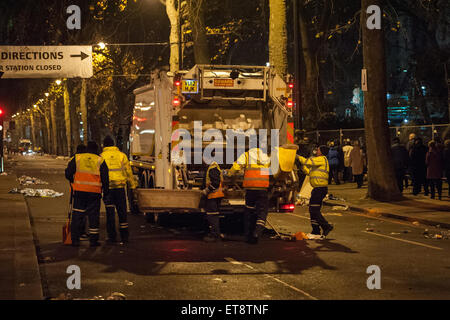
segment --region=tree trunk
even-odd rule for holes
[[[81,142],[80,133],[80,113],[79,108],[76,104],[75,95],[75,84],[73,80],[68,80],[69,102],[70,116],[71,120],[72,136],[72,141],[73,151],[75,150],[77,145],[78,146]]]
[[[52,153],[56,155],[58,154],[58,147],[57,130],[56,111],[56,102],[54,99],[50,100],[50,112],[51,126],[52,132],[51,130],[52,142]]]
[[[37,146],[36,131],[36,126],[33,111],[31,111],[30,114],[30,132],[33,149]]]
[[[308,129],[313,129],[319,118],[321,113],[318,96],[319,96],[319,69],[316,60],[316,54],[312,47],[311,40],[307,26],[303,5],[299,9],[300,13],[299,26],[300,30],[302,51],[305,69],[305,80],[302,93],[302,104],[304,111],[304,115],[306,120],[305,123],[310,125]]]
[[[208,44],[206,36],[206,30],[204,22],[203,13],[203,9],[202,7],[205,1],[203,0],[187,0],[187,2],[189,13],[189,22],[191,26],[192,30],[194,44],[194,48],[195,64],[209,64],[211,60]]]
[[[367,80],[368,90],[365,94],[365,111],[364,116],[368,163],[368,196],[376,200],[383,201],[391,201],[402,197],[397,185],[392,162],[392,157],[390,145],[390,136],[387,116],[386,79],[385,39],[383,30],[374,29],[370,31],[366,26],[366,22],[368,18],[366,10],[371,5],[377,5],[381,8],[384,0],[362,0],[362,5],[361,23],[363,43],[363,53],[364,67],[367,71]]]
[[[283,78],[287,73],[287,42],[286,19],[286,4],[285,0],[269,0],[270,13],[269,30],[269,61],[271,65],[275,67],[276,72]]]
[[[180,37],[179,30],[179,12],[175,6],[176,0],[166,0],[166,12],[168,16],[170,23],[170,35],[169,39],[170,43],[170,71],[175,72],[179,70],[179,41]],[[177,0],[180,1],[182,0]]]
[[[82,78],[81,82],[80,101],[80,105],[81,117],[83,124],[83,141],[86,145],[88,140],[89,142],[88,121],[88,112],[86,103],[87,89],[87,80]]]
[[[52,145],[52,133],[50,119],[50,111],[48,107],[49,106],[47,106],[44,111],[44,115],[46,128],[46,151],[49,155],[51,153]]]
[[[64,87],[64,114],[66,134],[67,148],[66,152],[67,151],[66,155],[71,157],[72,147],[72,128],[71,124],[70,105],[70,98],[68,89],[67,82],[65,82]]]

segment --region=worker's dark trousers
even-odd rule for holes
[[[254,237],[259,237],[264,230],[268,213],[268,193],[267,189],[261,189],[259,190],[246,190],[245,200],[246,206],[246,212],[244,226],[244,231],[247,236],[251,235]],[[256,219],[256,223],[254,222]]]
[[[116,240],[115,210],[116,210],[119,218],[119,230],[122,241],[128,241],[129,233],[128,229],[127,216],[127,212],[126,193],[125,188],[113,188],[115,189],[110,189],[108,194],[104,198],[104,202],[106,209],[106,219],[108,239],[112,240]]]
[[[395,169],[395,174],[397,182],[400,192],[403,192],[404,186],[405,170],[403,169]]]
[[[72,244],[79,244],[80,233],[81,227],[85,220],[84,219],[86,215],[89,221],[89,239],[91,244],[98,242],[99,238],[99,221],[101,198],[101,194],[84,192],[79,192],[75,191],[74,196],[72,212],[71,232]]]
[[[323,216],[321,212],[322,203],[328,191],[328,187],[317,187],[312,189],[311,196],[309,206],[310,217],[312,228],[312,234],[320,234],[320,227],[324,228],[324,227],[330,225],[327,221]]]
[[[217,198],[213,199],[206,199],[205,207],[207,219],[209,227],[209,234],[214,237],[220,237],[221,232],[220,231],[220,218],[219,214],[220,204],[222,198]]]

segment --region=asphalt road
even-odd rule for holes
[[[47,187],[65,194],[59,198],[27,198],[40,266],[45,297],[56,297],[63,293],[69,293],[76,298],[106,297],[114,292],[123,293],[129,299],[235,299],[239,300],[254,299],[298,300],[307,299],[450,299],[450,240],[426,239],[423,234],[425,228],[432,233],[436,230],[399,221],[375,218],[347,211],[332,211],[330,207],[324,207],[325,217],[336,226],[326,241],[301,241],[293,242],[271,239],[268,232],[257,246],[238,241],[204,243],[199,233],[192,229],[180,226],[176,228],[161,227],[147,223],[142,215],[129,215],[130,233],[130,243],[126,246],[111,246],[104,244],[97,248],[89,248],[85,241],[80,249],[61,245],[61,228],[66,220],[68,205],[68,185],[63,173],[66,161],[40,157],[18,157],[12,162],[14,171],[19,177],[23,174],[39,178],[49,182]],[[269,217],[272,224],[285,233],[310,232],[307,208],[300,207],[293,214],[271,213]],[[66,284],[69,275],[66,271],[69,265],[78,265],[81,270],[81,290],[68,290]],[[367,285],[367,268],[372,265],[380,266],[381,274],[381,289],[368,290]],[[101,240],[105,240],[104,209],[102,205],[101,221],[102,227]]]

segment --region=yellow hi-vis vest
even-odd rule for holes
[[[269,178],[270,170],[270,159],[261,149],[257,148],[253,148],[246,152],[241,155],[233,165],[231,170],[236,171],[240,170],[244,167],[244,176],[243,187],[247,189],[265,189],[269,187],[270,182]]]
[[[126,187],[128,181],[130,189],[135,189],[137,184],[133,176],[129,162],[127,156],[123,153],[116,147],[105,147],[101,155],[105,161],[108,167],[109,171],[109,188],[111,189],[122,188]]]
[[[73,190],[78,191],[94,193],[100,193],[102,192],[101,188],[102,186],[100,174],[100,167],[104,160],[103,158],[97,155],[89,153],[84,153],[75,155],[76,167],[76,172],[74,177]]]
[[[329,172],[329,165],[327,157],[323,156],[311,157],[307,159],[303,157],[299,156],[299,160],[302,165],[303,171],[308,175],[310,179],[310,183],[312,187],[324,187],[328,186]]]
[[[207,198],[210,199],[220,198],[224,197],[223,188],[223,175],[219,165],[216,162],[212,162],[208,168],[206,175],[206,187],[208,187],[211,183],[209,174],[211,169],[216,168],[219,170],[220,174],[220,184],[218,188],[214,191],[208,194]]]

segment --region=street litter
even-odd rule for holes
[[[32,184],[41,185],[48,185],[49,183],[40,179],[23,175],[19,178],[17,179],[21,185],[34,185]]]
[[[327,194],[327,195],[324,200],[333,200],[342,201],[346,201],[345,199],[335,196],[331,194]]]
[[[349,206],[347,205],[345,206],[333,206],[332,209],[334,211],[341,211],[339,210],[345,211],[349,209]]]
[[[113,293],[105,299],[108,300],[126,300],[126,296],[124,294],[117,292],[115,292]]]
[[[408,230],[404,230],[401,232],[406,233],[410,233],[412,231]]]
[[[28,188],[22,189],[14,188],[8,193],[19,193],[29,197],[37,197],[52,198],[59,197],[64,195],[64,193],[60,193],[50,189],[36,189]]]
[[[366,228],[366,232],[374,232],[374,229],[372,228]]]
[[[129,286],[133,286],[135,284],[133,282],[126,280],[125,279],[125,284]]]
[[[5,176],[9,175],[6,173],[8,172],[4,172],[0,174],[0,175]]]
[[[392,235],[399,235],[402,233],[394,232],[389,233]]]
[[[417,221],[412,222],[413,225],[419,225],[421,224]]]

